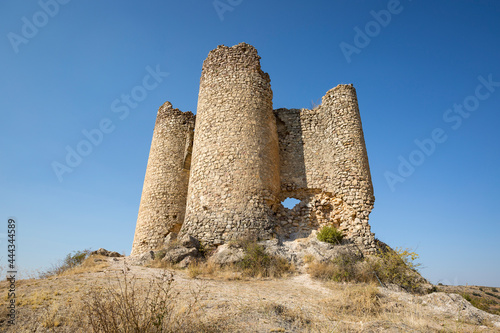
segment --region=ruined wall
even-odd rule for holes
[[[334,171],[335,177],[331,176],[332,182],[329,188],[336,189],[334,193],[356,211],[356,215],[352,217],[350,221],[345,221],[342,226],[357,243],[368,249],[374,249],[374,236],[370,231],[370,227],[368,223],[369,214],[373,208],[374,200],[373,188],[361,120],[355,88],[351,85],[339,85],[326,93],[322,100],[321,109],[333,115],[332,129],[336,131],[335,154],[325,155],[331,158],[331,164],[335,167]]]
[[[171,103],[167,102],[159,108],[153,135],[140,205],[132,251],[132,255],[158,249],[163,245],[163,240],[168,233],[179,231],[184,219],[189,177],[189,173],[195,116],[190,112],[185,113],[173,108]]]
[[[232,47],[221,46],[210,52],[203,65],[198,103],[196,130],[194,140],[192,162],[185,222],[180,233],[189,234],[209,244],[220,244],[228,240],[240,237],[247,232],[255,234],[262,238],[271,238],[275,224],[272,206],[277,202],[280,189],[278,137],[272,107],[272,94],[269,75],[261,70],[260,60],[255,47],[242,43]]]
[[[368,216],[373,206],[374,198],[368,162],[355,89],[350,85],[340,85],[327,92],[320,106],[312,110],[304,109],[275,109],[280,146],[281,190],[280,200],[291,197],[301,200],[300,204],[290,210],[283,207],[278,211],[278,233],[291,238],[307,236],[313,230],[319,229],[322,225],[333,224],[344,231],[349,238],[370,252],[374,246],[374,238],[368,223]]]

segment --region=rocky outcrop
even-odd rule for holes
[[[122,255],[117,252],[113,251],[109,251],[103,248],[99,248],[98,250],[94,251],[91,252],[90,255],[100,255],[108,257],[124,257],[124,255]]]

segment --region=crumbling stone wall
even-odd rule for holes
[[[243,43],[230,48],[222,45],[210,52],[203,65],[198,103],[196,131],[194,139],[192,163],[185,222],[180,233],[191,235],[207,243],[214,244],[221,244],[225,241],[239,237],[246,231],[263,238],[271,237],[275,223],[272,205],[277,202],[280,189],[278,138],[275,119],[272,108],[272,94],[269,75],[261,70],[260,59],[255,48]]]
[[[292,238],[305,236],[327,224],[332,224],[345,231],[348,237],[369,251],[374,248],[374,238],[368,223],[368,216],[373,207],[374,197],[355,89],[350,85],[340,85],[330,90],[323,98],[321,105],[312,110],[304,109],[275,109],[280,146],[281,190],[280,200],[291,197],[301,200],[300,204],[291,210],[281,207],[278,213],[279,234]]]
[[[143,189],[132,250],[132,255],[141,253],[160,248],[166,235],[180,230],[184,220],[188,186],[191,151],[195,121],[195,116],[190,112],[182,112],[172,107],[171,103],[166,102],[159,108],[153,135]]]
[[[193,236],[206,244],[218,245],[249,233],[265,239],[276,237],[292,239],[310,235],[311,231],[332,224],[344,231],[348,239],[359,245],[364,252],[374,252],[374,238],[368,223],[368,217],[373,207],[374,197],[356,92],[352,85],[339,85],[326,93],[320,106],[313,109],[273,109],[269,75],[261,70],[259,57],[254,46],[242,43],[232,47],[221,46],[210,52],[203,65],[194,134],[194,115],[176,110],[167,102],[159,109],[146,175],[132,254],[136,254],[159,248],[168,233],[174,232]],[[286,209],[280,202],[289,196],[302,201],[292,209]]]
[[[332,181],[328,190],[336,194],[357,212],[351,221],[346,221],[343,227],[351,238],[359,244],[370,250],[375,250],[374,236],[370,231],[368,220],[369,214],[373,208],[374,200],[373,188],[361,120],[355,88],[351,85],[340,85],[328,91],[322,100],[321,108],[325,113],[334,115],[331,130],[336,132],[337,139],[334,143],[335,153],[326,156],[332,158],[328,162],[334,166],[334,172],[331,176]]]

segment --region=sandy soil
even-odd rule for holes
[[[176,301],[179,305],[191,303],[194,297],[199,297],[196,307],[196,317],[218,328],[214,331],[227,332],[500,332],[500,317],[489,315],[469,306],[468,302],[463,303],[439,292],[433,296],[418,296],[371,286],[320,282],[303,273],[280,279],[234,279],[206,277],[189,278],[186,270],[172,270],[174,278],[174,288],[178,294]],[[125,276],[135,282],[138,290],[145,290],[150,280],[165,273],[164,269],[128,265],[125,258],[105,258],[104,264],[87,272],[83,271],[42,279],[21,280],[16,283],[17,305],[16,326],[9,326],[6,320],[0,320],[0,331],[13,332],[72,332],[85,331],[78,316],[82,314],[81,308],[82,302],[88,292],[97,288],[117,288],[119,280]],[[0,286],[3,301],[7,304],[7,281],[1,281]],[[7,312],[5,304],[1,310],[2,318],[6,318]]]

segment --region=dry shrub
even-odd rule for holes
[[[47,278],[55,275],[59,275],[69,270],[81,265],[90,255],[90,249],[86,249],[82,251],[75,251],[66,255],[64,259],[55,264],[53,264],[46,270],[39,273],[39,277],[43,279],[43,278]]]
[[[244,277],[269,278],[279,278],[287,275],[295,271],[295,266],[282,257],[266,253],[265,248],[252,238],[248,237],[242,239],[234,240],[227,243],[232,247],[242,248],[245,254],[240,262],[221,265],[209,260],[207,261],[201,261],[199,260],[191,262],[188,267],[188,274],[191,278],[195,278],[201,275],[220,277],[226,280],[238,280]]]
[[[361,258],[351,251],[342,252],[335,258],[328,262],[311,262],[308,266],[308,273],[312,276],[319,279],[327,281],[368,283],[393,284],[397,285],[409,292],[416,293],[423,293],[423,285],[425,281],[418,273],[417,269],[420,265],[414,262],[419,257],[416,253],[406,249],[397,248],[394,250],[388,248],[376,256],[372,256],[365,258]]]
[[[105,268],[109,267],[109,263],[107,261],[107,257],[99,255],[93,255],[88,257],[80,264],[62,272],[60,275],[64,275],[79,274],[91,272],[102,272]]]
[[[158,277],[152,278],[146,287],[139,285],[137,279],[133,277],[128,277],[126,269],[122,271],[122,276],[117,277],[117,289],[110,286],[103,288],[92,288],[83,299],[82,323],[94,332],[134,332],[138,333],[159,332],[220,332],[220,327],[214,324],[204,323],[199,319],[198,306],[202,290],[192,291],[187,304],[183,305],[178,301],[179,291],[174,290],[174,279],[172,274],[166,271]]]
[[[339,256],[328,262],[311,262],[308,266],[308,271],[313,277],[324,280],[332,280],[338,282],[342,282],[357,281],[358,273],[358,264],[360,261],[359,257],[353,252],[348,251],[340,253]]]
[[[397,248],[393,250],[387,247],[386,250],[381,252],[376,259],[370,262],[371,268],[374,272],[376,277],[381,280],[382,283],[389,283],[398,285],[409,292],[416,293],[421,292],[422,286],[425,281],[418,273],[417,269],[421,265],[415,262],[419,256],[414,252],[408,249]]]
[[[245,276],[254,277],[267,277],[276,278],[284,276],[294,271],[294,266],[291,264],[284,258],[278,256],[267,254],[263,246],[254,241],[246,243],[244,248],[245,254],[241,262],[236,265]]]

